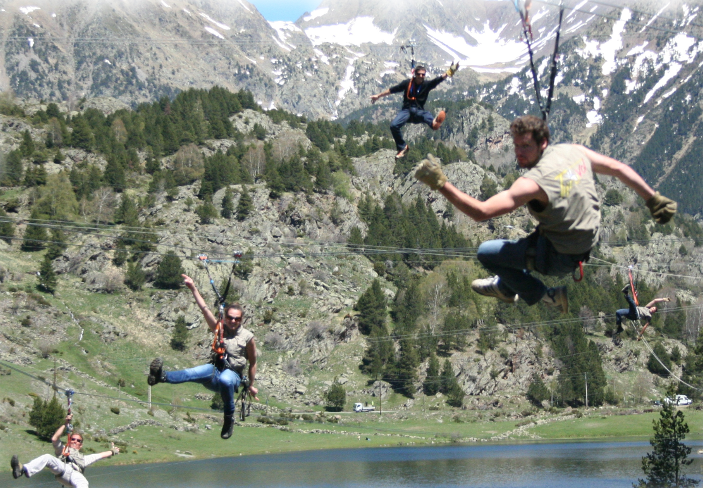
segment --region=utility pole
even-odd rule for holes
[[[57,385],[57,360],[55,356],[54,361],[53,381],[53,385],[52,387],[53,391],[53,395],[54,399],[56,397]]]
[[[584,373],[585,383],[585,400],[586,410],[588,407],[588,394],[587,377],[587,373]]]
[[[380,380],[379,383],[379,415],[382,415],[382,390]]]

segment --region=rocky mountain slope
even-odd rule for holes
[[[250,185],[254,211],[245,221],[217,218],[212,224],[201,224],[194,210],[200,184],[179,187],[175,196],[163,192],[140,213],[141,223],[154,225],[157,247],[139,259],[150,283],[165,253],[173,250],[182,260],[184,272],[194,277],[209,301],[213,298],[206,274],[196,258],[201,252],[209,255],[215,284],[227,277],[235,248],[253,253],[253,267],[248,277],[234,279],[233,288],[243,304],[261,351],[259,381],[263,395],[282,407],[303,408],[320,407],[331,382],[336,378],[345,386],[349,400],[370,400],[383,391],[385,401],[402,408],[412,408],[416,401],[391,392],[387,383],[371,381],[358,370],[369,339],[359,333],[355,303],[375,278],[380,280],[387,299],[395,298],[396,289],[365,256],[349,252],[345,243],[353,226],[368,232],[358,207],[362,197],[382,202],[393,191],[406,203],[424,200],[446,224],[455,226],[476,243],[492,237],[520,237],[530,228],[525,211],[477,224],[461,215],[449,216],[446,202],[415,182],[409,174],[393,175],[394,151],[385,150],[354,160],[355,175],[350,178],[345,193],[285,193],[278,199],[271,199],[265,182]],[[55,296],[41,292],[35,275],[42,253],[20,252],[20,239],[8,244],[2,241],[0,320],[0,359],[47,378],[54,366],[46,358],[57,357],[62,367],[61,385],[70,386],[81,380],[82,388],[94,389],[93,382],[113,392],[123,383],[130,384],[133,398],[145,400],[144,369],[153,356],[165,354],[169,367],[180,367],[203,361],[208,355],[210,335],[187,290],[159,290],[149,285],[141,292],[130,291],[124,284],[126,269],[114,264],[119,227],[66,225],[70,244],[54,264],[60,284]],[[518,408],[535,373],[550,382],[558,376],[560,364],[534,326],[522,320],[498,323],[493,329],[499,339],[496,348],[480,349],[480,327],[464,330],[467,346],[448,355],[470,408]],[[636,258],[643,273],[641,279],[675,299],[673,307],[699,301],[700,249],[678,229],[667,235],[649,224],[650,243],[625,242],[637,215],[635,197],[629,194],[620,205],[605,207],[604,234],[599,256],[613,261],[596,260],[588,271],[609,281]],[[601,354],[612,389],[619,394],[636,390],[644,397],[655,395],[661,381],[646,370],[647,351],[641,342],[616,343],[602,333],[611,320],[613,310],[593,310],[600,319],[584,323]],[[479,197],[486,177],[502,185],[503,177],[466,160],[446,166],[447,176],[466,192]],[[470,260],[444,263],[433,270],[416,270],[430,283],[445,283],[450,272],[473,278],[481,274],[480,266]],[[302,128],[292,130],[287,123],[276,124],[261,112],[245,111],[242,117],[267,126],[269,143],[292,133],[310,145]],[[0,199],[6,207],[11,199],[20,203],[11,216],[21,237],[33,198],[31,190],[9,190]],[[191,335],[186,353],[171,351],[169,345],[177,316],[184,315]],[[46,165],[49,172],[68,169],[86,159],[103,166],[103,157],[73,148],[62,165]],[[5,144],[28,124],[21,118],[3,116]],[[206,407],[211,396],[187,389],[180,401]],[[653,328],[651,338],[660,340],[670,352],[676,347],[685,356],[689,349],[680,341],[662,339]],[[506,121],[495,115],[505,146],[498,153],[511,152]],[[699,326],[700,320],[691,309],[685,332],[691,338]],[[200,150],[209,155],[228,140],[210,140]],[[133,198],[146,198],[145,180],[127,193]],[[46,386],[32,381],[22,387],[41,395]],[[415,387],[418,398],[427,365],[422,363]],[[621,184],[606,179],[598,190],[622,189]],[[683,272],[695,281],[677,281],[666,276]],[[216,193],[212,201],[219,209],[224,189]],[[18,407],[2,406],[10,416]],[[230,187],[239,196],[241,185]]]

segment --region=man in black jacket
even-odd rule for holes
[[[396,144],[398,152],[396,158],[401,158],[407,154],[409,148],[402,136],[401,128],[408,122],[415,124],[424,123],[438,131],[446,117],[445,111],[440,111],[436,118],[428,111],[424,110],[424,105],[427,100],[429,92],[447,78],[452,76],[458,68],[458,64],[452,64],[446,72],[430,81],[425,81],[426,69],[422,66],[417,66],[414,71],[414,76],[378,94],[371,96],[372,104],[381,98],[396,93],[403,92],[403,106],[391,124],[390,129]]]

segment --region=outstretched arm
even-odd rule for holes
[[[257,352],[254,337],[248,342],[246,347],[247,353],[247,358],[249,362],[248,376],[249,382],[249,391],[252,396],[257,400],[258,389],[253,386],[255,379],[257,368]]]
[[[195,299],[196,303],[200,309],[211,331],[214,332],[216,329],[217,321],[213,313],[209,309],[205,301],[200,294],[192,279],[188,275],[182,274],[184,280],[184,284],[190,289]]]
[[[384,90],[384,91],[370,97],[371,99],[371,103],[373,104],[379,99],[390,95],[391,93],[390,89],[389,89]]]
[[[55,432],[51,439],[53,445],[59,442],[61,436],[62,436],[67,424],[69,424],[72,418],[72,414],[68,414],[70,415],[67,415],[65,420],[65,424],[62,424]]]
[[[667,302],[671,301],[671,298],[669,297],[666,297],[662,298],[656,298],[650,302],[646,305],[645,304],[645,308],[649,308],[661,302]]]
[[[508,213],[534,199],[547,202],[548,198],[543,189],[533,180],[521,177],[509,188],[482,202],[459,190],[452,184],[447,181],[439,190],[455,207],[476,221],[482,221]]]
[[[619,161],[596,152],[583,146],[579,146],[587,155],[591,162],[593,171],[597,173],[615,177],[636,192],[642,198],[646,201],[654,195],[655,191],[646,183],[642,177],[629,166]]]
[[[85,465],[87,466],[99,460],[109,458],[118,454],[119,454],[120,450],[117,446],[116,448],[113,442],[111,450],[85,456]]]

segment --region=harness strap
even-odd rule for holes
[[[576,282],[580,282],[582,281],[584,276],[583,269],[583,261],[579,261],[578,264],[578,268],[574,269],[574,273],[572,275],[572,279]],[[577,276],[576,271],[580,272]],[[579,276],[578,278],[576,277]]]

